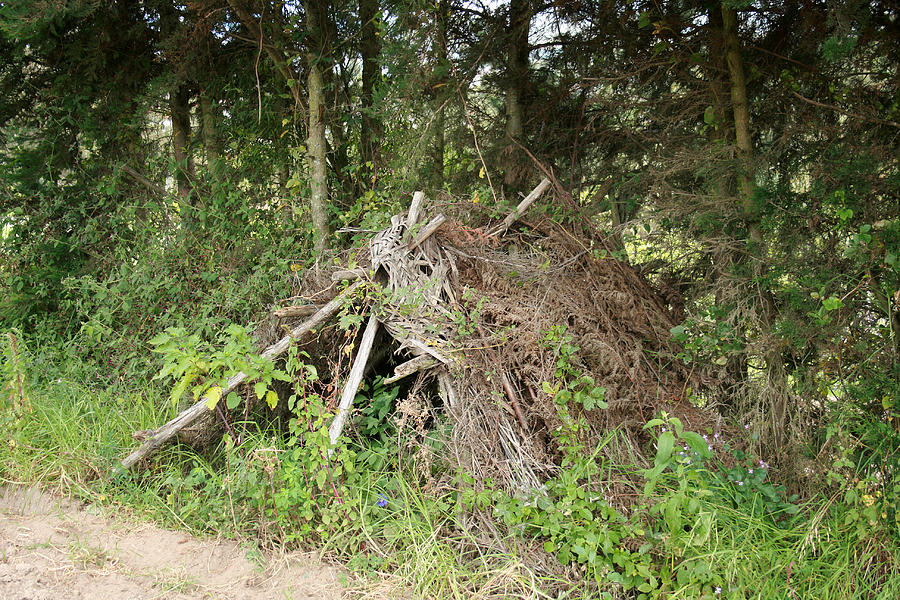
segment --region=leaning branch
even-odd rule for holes
[[[204,397],[196,403],[183,411],[176,417],[152,433],[141,446],[124,459],[121,464],[123,469],[129,469],[139,461],[155,451],[177,434],[181,430],[190,425],[209,409],[205,406],[208,399]],[[273,358],[285,352],[290,346],[293,340],[299,338],[321,325],[339,310],[343,303],[345,298],[361,286],[364,282],[356,282],[320,309],[305,322],[292,330],[289,334],[276,343],[266,349],[261,356],[265,358]],[[224,397],[248,377],[245,373],[241,372],[229,378],[221,394]]]
[[[337,413],[329,429],[330,444],[333,447],[341,433],[364,375],[365,369],[378,327],[377,318],[373,312],[370,316],[346,384],[343,390]],[[333,448],[329,448],[329,457],[333,452]]]

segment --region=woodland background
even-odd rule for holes
[[[0,325],[4,330],[4,376],[8,446],[0,473],[87,485],[96,478],[82,467],[41,471],[21,445],[44,447],[22,406],[53,396],[52,380],[69,381],[87,406],[105,402],[146,425],[161,421],[148,341],[168,327],[179,327],[211,345],[229,325],[258,322],[275,303],[298,293],[301,272],[327,263],[406,207],[416,189],[438,202],[475,204],[502,216],[545,175],[553,181],[553,196],[531,209],[584,231],[598,255],[631,263],[658,291],[680,323],[670,332],[683,348],[680,359],[709,374],[716,385],[690,399],[734,430],[736,458],[723,461],[722,474],[750,456],[772,466],[772,494],[845,533],[846,572],[822,583],[809,571],[805,597],[874,597],[897,589],[900,405],[900,8],[892,1],[721,2],[584,0],[487,2],[364,0],[133,2],[24,0],[0,3]],[[136,479],[130,493],[184,494],[215,479],[217,470],[185,457],[181,469]],[[721,580],[696,574],[695,595],[744,594],[738,574]],[[112,459],[129,445],[100,436],[85,463]],[[785,551],[800,563],[810,533],[803,529]],[[794,596],[789,567],[775,577],[778,593]],[[279,541],[327,539],[313,528],[305,534],[279,533]],[[654,582],[664,581],[666,559],[652,559]],[[688,547],[653,555],[685,557]],[[247,502],[268,503],[247,491]]]

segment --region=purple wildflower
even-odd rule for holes
[[[388,499],[384,494],[380,493],[377,495],[379,496],[379,500],[377,502],[377,506],[381,507],[382,508],[386,507],[388,503]]]

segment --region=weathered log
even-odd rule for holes
[[[360,269],[353,269],[351,270],[342,270],[336,271],[332,274],[331,279],[336,282],[340,281],[344,281],[355,280],[361,278],[365,273]]]
[[[121,464],[123,469],[129,469],[139,461],[152,453],[173,437],[182,429],[190,425],[205,412],[209,410],[206,405],[207,397],[202,397],[198,402],[183,411],[176,417],[152,433],[141,446],[125,458]],[[292,340],[300,337],[321,325],[340,309],[346,296],[352,293],[361,286],[363,282],[356,282],[320,309],[306,321],[294,329],[286,336],[265,350],[261,355],[265,358],[273,358],[285,352],[290,346]],[[229,378],[220,395],[225,396],[248,377],[245,373],[241,372]]]
[[[273,315],[278,318],[307,317],[317,312],[318,307],[311,305],[296,305],[285,307],[273,311]]]
[[[536,199],[540,197],[543,193],[551,184],[550,180],[545,178],[530,192],[504,220],[501,224],[489,234],[495,236],[504,234],[513,223],[518,220]]]
[[[370,316],[349,376],[343,390],[337,413],[329,428],[329,436],[332,447],[340,435],[359,387],[362,381],[365,369],[378,327],[378,321],[373,312]],[[333,448],[329,448],[329,457],[333,452]]]

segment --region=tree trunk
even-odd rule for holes
[[[377,174],[381,161],[380,146],[383,133],[381,121],[376,114],[374,103],[374,91],[380,79],[381,67],[380,62],[381,44],[377,34],[376,19],[379,11],[378,0],[359,0],[359,14],[361,22],[360,37],[360,52],[362,60],[362,83],[361,98],[362,118],[360,132],[360,154],[361,162],[357,187],[359,193],[370,187],[373,179]]]
[[[434,70],[438,75],[432,83],[433,133],[431,148],[431,167],[430,171],[431,187],[435,192],[443,188],[444,182],[445,127],[444,103],[448,97],[447,87],[449,82],[448,69],[447,23],[449,16],[449,9],[446,0],[439,0],[435,7],[435,22],[434,37],[432,49],[432,64]]]
[[[530,0],[510,0],[507,36],[507,79],[506,102],[506,122],[505,131],[508,143],[504,151],[504,187],[507,193],[514,194],[520,190],[524,182],[524,169],[522,165],[524,157],[516,142],[522,143],[524,136],[524,126],[525,112],[524,99],[529,69],[529,47],[528,43],[532,10]]]
[[[215,104],[212,99],[208,88],[200,93],[201,130],[208,167],[212,174],[217,175],[219,159],[220,159],[220,148],[216,128],[216,123],[218,116]]]
[[[722,3],[722,17],[726,59],[731,83],[731,96],[734,124],[735,142],[738,153],[738,181],[740,189],[744,216],[751,224],[751,238],[758,242],[759,234],[758,223],[754,230],[753,225],[756,221],[753,200],[755,189],[753,162],[753,144],[750,132],[750,116],[743,62],[739,40],[736,10]]]
[[[754,196],[756,191],[753,142],[750,131],[750,114],[743,60],[738,34],[737,12],[723,3],[722,8],[723,32],[731,90],[735,143],[737,150],[737,180],[741,197],[741,212],[747,231],[747,255],[752,262],[752,276],[755,281],[750,285],[750,295],[747,299],[756,311],[761,340],[758,350],[765,362],[766,368],[766,384],[762,391],[768,417],[765,439],[771,450],[781,449],[787,440],[792,396],[782,358],[781,350],[775,330],[778,310],[771,292],[762,282],[768,271],[765,259],[759,213]]]
[[[324,115],[325,111],[325,87],[320,62],[322,33],[320,7],[316,0],[306,0],[305,5],[310,43],[307,55],[309,73],[308,78],[309,128],[308,134],[307,157],[311,191],[310,196],[310,206],[314,232],[314,246],[317,252],[321,254],[327,246],[329,230],[327,217],[328,191],[326,152],[327,146]]]
[[[194,170],[191,146],[191,132],[189,94],[186,86],[180,85],[170,95],[170,115],[172,126],[172,140],[175,165],[175,178],[178,198],[186,208],[191,205],[191,192],[194,175]]]
[[[722,9],[713,5],[709,11],[709,63],[708,67],[711,92],[713,117],[707,136],[713,159],[717,165],[721,163],[721,151],[732,137],[734,116],[728,114],[732,86],[729,65],[726,56],[725,30]],[[745,251],[736,248],[740,244],[731,244],[712,258],[716,305],[722,307],[730,306],[732,310],[736,310],[736,299],[741,292],[742,283],[735,275],[747,261]],[[737,407],[738,400],[745,392],[748,381],[748,355],[745,350],[728,355],[725,367],[726,378],[723,384],[723,404],[732,409]],[[735,168],[713,168],[708,183],[713,193],[724,208],[724,212],[730,212],[733,200],[737,191],[735,187],[736,177]],[[744,349],[747,345],[746,334],[742,331],[735,333]],[[735,314],[733,321],[740,321],[741,317]],[[743,215],[743,206],[739,210]]]

